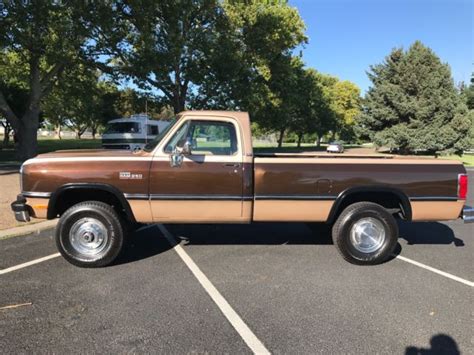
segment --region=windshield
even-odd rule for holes
[[[170,122],[153,140],[146,144],[144,148],[142,149],[145,151],[150,152],[160,143],[163,138],[177,122],[177,118],[170,121]]]
[[[112,123],[108,124],[104,132],[105,134],[130,133],[140,133],[140,127],[139,123],[135,122],[114,122],[116,123]]]

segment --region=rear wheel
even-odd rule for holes
[[[393,216],[383,207],[377,204],[369,202],[358,202],[349,206],[341,213],[333,227],[332,234],[333,242],[344,259],[354,264],[363,265],[370,265],[382,263],[390,257],[396,247],[398,236],[398,226]]]
[[[87,201],[75,205],[70,208],[61,216],[56,229],[56,244],[59,251],[66,260],[72,264],[82,267],[99,267],[111,264],[118,256],[123,248],[124,240],[124,231],[123,224],[115,210],[109,205],[102,202],[94,201]]]

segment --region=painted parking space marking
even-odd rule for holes
[[[18,308],[27,306],[31,306],[32,304],[32,302],[27,302],[25,303],[15,304],[3,306],[0,306],[0,311],[5,310],[15,309]]]
[[[474,282],[467,280],[451,274],[424,264],[408,258],[404,257],[400,255],[397,255],[396,258],[397,259],[404,261],[411,264],[430,271],[445,277],[461,283],[471,287],[474,287]]]
[[[264,345],[255,335],[242,319],[220,293],[183,248],[177,242],[173,235],[162,225],[158,223],[158,227],[173,248],[199,282],[224,315],[241,337],[250,349],[256,354],[270,354],[269,350]]]
[[[50,255],[36,259],[14,266],[4,269],[0,270],[0,275],[6,274],[17,270],[21,269],[52,259],[60,256],[60,253],[55,253]]]

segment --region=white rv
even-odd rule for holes
[[[137,115],[133,115],[129,118],[121,118],[112,120],[108,122],[105,130],[102,136],[102,147],[106,149],[120,149],[133,150],[142,149],[149,141],[154,139],[160,132],[168,126],[169,122],[165,121],[150,120],[146,114],[139,114]]]

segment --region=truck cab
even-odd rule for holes
[[[184,218],[190,222],[207,223],[218,220],[239,223],[252,221],[251,210],[253,186],[253,154],[248,116],[243,113],[238,113],[237,118],[222,112],[191,112],[183,112],[176,123],[165,137],[154,145],[145,146],[145,151],[152,153],[154,157],[150,167],[149,195],[152,219],[158,221],[178,222]]]

